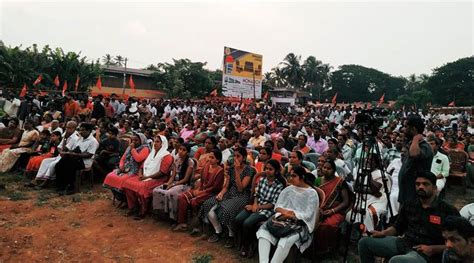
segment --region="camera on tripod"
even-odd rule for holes
[[[363,129],[365,133],[376,135],[379,129],[379,127],[383,125],[383,116],[387,116],[389,112],[387,110],[383,109],[368,109],[366,110],[362,110],[362,112],[357,114],[355,120],[355,124]]]

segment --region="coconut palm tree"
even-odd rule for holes
[[[106,66],[115,65],[115,61],[114,63],[113,58],[110,54],[107,54],[102,57],[102,61]]]
[[[123,65],[124,59],[125,58],[120,55],[117,55],[115,58],[115,63],[116,65],[122,67]]]
[[[304,86],[313,94],[313,98],[316,97],[316,90],[317,92],[319,101],[321,98],[321,94],[323,89],[328,87],[329,82],[330,78],[329,79],[330,66],[327,64],[325,64],[318,60],[313,56],[309,56],[305,61],[303,65],[304,75]]]
[[[287,83],[293,87],[294,88],[298,89],[302,88],[303,84],[303,76],[304,72],[300,64],[301,56],[298,56],[293,53],[289,53],[284,59],[284,60],[281,64],[282,66],[281,70],[285,77]]]

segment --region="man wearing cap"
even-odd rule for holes
[[[459,214],[455,208],[437,197],[436,182],[436,176],[429,171],[422,173],[418,173],[415,181],[416,193],[418,198],[407,202],[401,207],[398,217],[394,225],[382,231],[371,231],[371,237],[362,238],[359,242],[358,247],[361,263],[374,262],[374,257],[382,257],[391,258],[389,262],[428,262],[439,261],[445,248],[441,225],[444,223],[445,218],[451,215],[458,216]]]

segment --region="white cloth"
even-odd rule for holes
[[[47,158],[42,161],[39,169],[36,176],[36,179],[43,180],[50,179],[54,179],[55,171],[55,165],[60,161],[61,157],[61,156],[51,158]]]
[[[4,108],[3,108],[6,114],[7,113],[9,117],[16,117],[20,106],[21,105],[21,101],[18,99],[16,98],[12,100],[13,101],[7,100],[5,101]]]
[[[391,189],[390,192],[390,203],[392,208],[393,216],[397,215],[400,207],[400,205],[398,201],[399,189],[398,177],[402,164],[401,158],[396,158],[391,162],[387,168],[387,173],[391,175],[392,183]]]
[[[474,226],[474,202],[463,207],[460,211],[460,215],[465,218]]]
[[[319,211],[319,198],[317,192],[311,188],[302,188],[291,185],[282,190],[275,205],[275,209],[281,208],[293,211],[298,219],[302,220],[308,228],[309,233],[313,232],[316,223],[317,211]],[[271,235],[264,223],[256,233],[258,239],[263,238],[269,241],[274,245],[278,243],[278,245],[284,247],[291,243],[291,244],[295,243],[293,235],[278,239]],[[312,239],[312,235],[310,235],[310,239],[303,244],[297,239],[296,244],[302,253],[311,243]],[[298,233],[293,234],[298,236]]]
[[[62,156],[56,156],[58,157],[47,158],[42,161],[36,176],[36,179],[43,180],[50,179],[54,179],[55,177],[55,165],[60,161],[61,157]],[[63,133],[63,139],[57,148],[62,149],[65,147],[68,149],[73,149],[79,139],[77,132],[75,132],[67,138],[64,138],[65,133],[64,135]]]
[[[384,191],[383,184],[382,175],[380,170],[375,170],[371,172],[372,180],[381,184],[382,184],[382,188],[379,190],[382,194],[379,198],[371,194],[367,194],[366,211],[364,218],[364,223],[366,230],[370,232],[374,230],[376,226],[374,223],[375,221],[375,217],[379,218],[377,221],[378,223],[381,215],[386,213],[387,209],[387,197]],[[361,215],[359,212],[356,216],[355,222],[361,222]],[[350,222],[351,216],[351,211],[346,214],[346,220]],[[369,207],[371,205],[375,210],[377,214],[373,214]],[[365,177],[364,184],[367,184],[368,178],[369,177]],[[390,189],[391,185],[389,185],[390,181],[388,181],[387,185]],[[359,207],[360,210],[364,207]],[[355,180],[357,180],[357,174]],[[358,192],[357,195],[361,195]],[[364,202],[361,202],[361,206]]]
[[[86,138],[80,137],[78,141],[76,143],[71,150],[74,150],[74,148],[79,147],[81,152],[84,153],[88,153],[92,155],[90,158],[83,158],[83,160],[85,168],[89,168],[91,167],[93,162],[93,158],[97,149],[99,145],[99,144],[92,134],[91,134]]]
[[[441,174],[444,177],[436,180],[437,190],[439,194],[443,189],[446,183],[446,179],[449,175],[450,164],[449,159],[446,155],[440,152],[437,152],[434,156],[432,162],[431,168],[431,172],[437,176]]]
[[[166,155],[171,154],[167,151],[168,147],[168,141],[165,136],[159,135],[162,142],[162,146],[161,147],[157,152],[154,146],[152,150],[150,153],[144,163],[143,168],[143,173],[144,177],[149,177],[153,175],[159,171],[161,166],[161,163],[163,159]]]

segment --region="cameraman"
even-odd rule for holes
[[[356,200],[360,200],[351,211],[346,214],[346,219],[349,223],[353,213],[356,213],[355,222],[362,223],[365,225],[365,231],[372,232],[377,226],[379,224],[381,215],[385,214],[387,210],[387,197],[384,191],[382,174],[380,169],[381,165],[379,159],[373,154],[367,157],[366,171],[362,171],[362,173],[357,173],[355,176],[354,190],[356,195]],[[361,219],[362,215],[364,215],[363,222]],[[392,184],[388,184],[389,190]]]
[[[423,136],[423,132],[425,127],[423,120],[417,115],[410,115],[406,123],[407,126],[406,131],[408,137],[411,141],[409,148],[408,154],[402,161],[402,166],[399,173],[399,196],[398,200],[401,205],[416,198],[415,181],[417,174],[423,174],[430,171],[431,169],[433,154],[431,147],[425,140]]]

